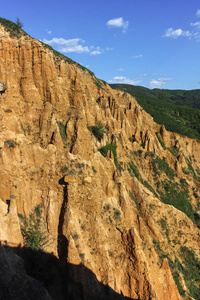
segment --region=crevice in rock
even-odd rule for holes
[[[71,144],[69,152],[72,153],[74,147],[77,137],[77,120],[78,120],[77,116],[75,121],[74,128],[74,133],[71,139]]]
[[[50,140],[49,144],[53,144],[54,139],[55,135],[55,132],[53,132]]]
[[[61,263],[61,264],[65,265],[66,259],[68,255],[68,241],[64,234],[63,233],[63,229],[65,213],[68,200],[68,183],[66,183],[64,182],[64,178],[62,178],[58,183],[64,185],[63,194],[63,202],[61,208],[59,217],[58,232],[58,242],[57,247],[59,259]]]

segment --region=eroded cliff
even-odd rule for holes
[[[52,252],[58,257],[63,268],[82,264],[96,276],[97,281],[110,288],[118,294],[134,299],[157,299],[161,300],[191,298],[197,299],[199,280],[198,269],[199,251],[199,228],[200,224],[199,209],[200,144],[196,141],[165,130],[164,126],[156,124],[151,116],[146,113],[131,96],[120,91],[113,90],[104,82],[99,80],[88,70],[54,52],[40,42],[24,34],[16,37],[11,36],[4,26],[0,26],[0,80],[3,87],[0,94],[0,240],[12,246],[24,245],[20,227],[19,213],[27,217],[36,205],[42,205],[47,235],[51,241],[44,250]],[[68,273],[72,287],[80,288],[86,299],[101,299],[99,290],[92,280],[86,280],[86,271],[78,272],[72,267],[68,267]],[[69,295],[73,295],[73,289],[68,288]]]

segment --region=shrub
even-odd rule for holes
[[[115,210],[114,211],[114,219],[119,219],[120,220],[121,219],[120,215],[121,217],[121,212],[117,209]]]
[[[159,132],[156,132],[156,135],[160,144],[165,151],[166,147],[164,141],[163,141],[161,136]]]
[[[98,141],[102,141],[101,140],[103,137],[104,131],[104,127],[102,122],[100,120],[97,124],[97,126],[89,126],[87,127],[88,129],[91,133],[92,134],[95,136]]]
[[[57,122],[59,129],[60,135],[62,139],[64,148],[67,146],[67,141],[66,130],[66,126],[61,122],[57,121]]]
[[[15,142],[12,140],[6,140],[4,143],[4,145],[9,146],[7,147],[14,148],[15,146]]]
[[[25,217],[19,214],[21,230],[25,245],[29,248],[36,250],[44,249],[48,242],[49,242],[48,238],[45,234],[44,226],[44,222],[41,216],[42,210],[41,206],[39,205],[34,208],[34,209],[29,215],[28,217]]]
[[[118,163],[117,154],[116,150],[117,146],[115,142],[113,143],[109,143],[105,145],[105,146],[100,149],[99,148],[99,152],[105,157],[107,156],[108,151],[112,151],[114,159],[115,166],[116,166],[117,168],[121,166]]]

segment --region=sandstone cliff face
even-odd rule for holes
[[[66,62],[38,41],[23,35],[19,38],[12,38],[0,24],[0,81],[8,87],[0,93],[0,240],[12,246],[23,244],[18,213],[27,216],[39,203],[42,207],[46,226],[46,231],[51,240],[45,250],[53,253],[58,256],[63,267],[67,265],[75,266],[81,264],[95,275],[97,280],[117,293],[133,299],[182,299],[187,296],[192,299],[190,284],[198,285],[198,280],[187,277],[186,250],[195,255],[195,260],[200,259],[199,248],[199,195],[200,145],[196,141],[165,130],[164,126],[154,123],[153,118],[145,112],[131,96],[120,91],[113,90],[105,83],[96,79],[91,73],[75,64]],[[84,271],[77,274],[72,267],[69,274],[72,286],[80,286],[87,299],[100,299],[100,292],[90,280],[86,281]],[[87,129],[98,124],[99,120],[103,123],[104,136],[100,141]],[[105,158],[98,150],[107,145],[111,145]]]

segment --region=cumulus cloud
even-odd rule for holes
[[[187,31],[183,31],[183,30],[179,28],[180,29],[173,30],[173,28],[169,28],[168,30],[167,28],[165,35],[163,35],[163,37],[167,37],[171,38],[176,39],[181,36],[185,36],[188,37],[192,35],[187,29]]]
[[[127,78],[123,76],[118,76],[114,77],[111,81],[110,79],[109,83],[119,83],[128,84],[135,85],[139,84],[142,80],[134,80]]]
[[[123,32],[126,32],[128,28],[129,22],[124,20],[121,16],[120,18],[111,19],[107,21],[107,26],[110,28],[122,28]]]
[[[149,87],[152,88],[161,88],[165,86],[167,82],[173,80],[173,78],[160,78],[156,79],[152,79],[149,84]]]
[[[89,51],[89,50],[88,46],[83,46],[84,40],[78,38],[70,39],[56,38],[52,38],[54,39],[48,40],[44,39],[44,43],[46,43],[52,46],[57,46],[61,52],[68,53],[74,52],[77,53],[84,53],[82,52],[88,53]]]
[[[96,56],[101,54],[105,51],[100,48],[101,47],[87,46],[84,45],[85,41],[79,38],[70,39],[58,38],[53,38],[50,40],[44,39],[43,42],[50,45],[50,46],[54,46],[58,49],[57,50],[63,53],[87,53],[91,55],[92,56]],[[106,48],[106,52],[107,51],[113,50],[110,48]]]
[[[191,40],[192,38],[198,41],[200,41],[200,21],[196,21],[198,22],[191,22],[190,25],[193,29],[189,30],[185,30],[185,31],[180,28],[175,30],[172,29],[174,28],[168,28],[163,36],[164,37],[166,37],[176,39],[182,36],[183,37],[187,37]],[[200,9],[198,9],[195,16],[200,17]]]

